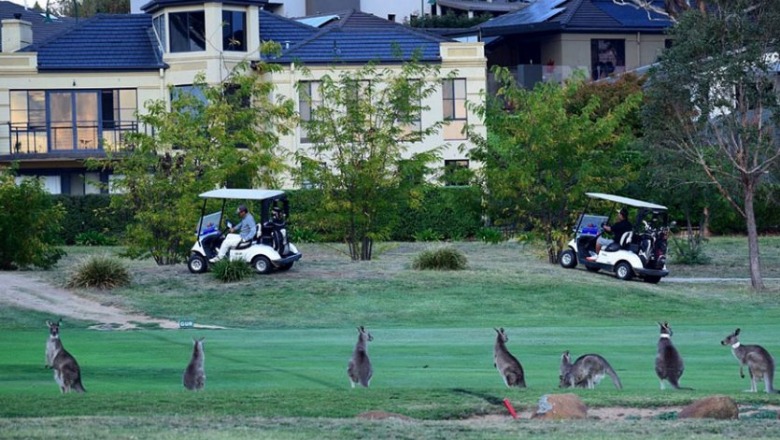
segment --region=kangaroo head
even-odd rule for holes
[[[364,327],[365,326],[361,326],[357,328],[361,339],[363,339],[367,341],[372,341],[373,337],[370,332],[366,331]]]
[[[59,331],[60,323],[62,322],[62,318],[61,318],[56,322],[52,322],[47,320],[46,323],[49,329],[50,336],[53,338],[58,338],[59,336]]]
[[[561,357],[561,362],[559,380],[559,388],[565,388],[569,386],[571,366],[570,354],[568,350],[564,351]]]
[[[663,335],[668,335],[670,338],[673,334],[672,330],[668,322],[664,321],[663,323],[659,322],[658,323],[660,327],[660,334]]]
[[[726,345],[733,345],[739,343],[739,339],[738,337],[740,333],[740,329],[738,327],[734,332],[730,334],[725,338],[721,341],[721,344],[725,346]]]
[[[194,347],[197,349],[201,349],[202,351],[203,343],[204,339],[205,341],[205,337],[202,337],[197,339],[193,337],[192,340],[193,338]]]
[[[505,332],[504,328],[495,329],[494,327],[494,329],[497,333],[497,340],[501,341],[502,342],[508,342],[508,337]]]

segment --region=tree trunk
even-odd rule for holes
[[[744,207],[747,226],[749,258],[749,265],[752,289],[757,290],[763,290],[765,287],[762,279],[760,265],[760,258],[757,229],[754,211],[754,189],[753,185],[746,185],[745,190],[745,194]]]

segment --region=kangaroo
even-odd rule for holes
[[[86,391],[81,382],[81,373],[80,368],[75,358],[64,348],[59,336],[59,329],[62,319],[55,323],[47,320],[46,323],[49,329],[49,337],[46,344],[46,367],[54,370],[54,378],[59,386],[62,394],[72,391],[81,393]]]
[[[605,375],[609,375],[614,385],[618,389],[622,389],[622,384],[618,376],[607,360],[603,357],[597,354],[588,354],[580,356],[572,365],[569,351],[565,351],[562,355],[561,360],[559,388],[579,387],[584,388],[593,389],[598,385]]]
[[[368,342],[373,340],[373,336],[365,330],[363,326],[357,327],[358,333],[358,339],[353,352],[352,356],[349,361],[347,372],[353,389],[357,383],[365,387],[368,387],[373,374],[373,370],[367,349]]]
[[[730,345],[732,349],[733,354],[740,363],[740,377],[744,378],[743,366],[747,366],[751,381],[751,387],[750,392],[757,392],[757,381],[763,379],[766,393],[778,393],[780,391],[773,389],[773,382],[775,367],[773,358],[766,349],[759,345],[742,345],[739,341],[738,337],[741,329],[737,328],[734,332],[721,341],[721,345]]]
[[[657,355],[655,361],[655,370],[659,378],[661,391],[665,389],[665,385],[664,380],[668,381],[674,389],[692,389],[679,386],[679,381],[684,371],[684,365],[683,360],[679,353],[672,343],[671,338],[673,332],[667,321],[663,323],[658,323],[660,327],[660,336],[657,346]]]
[[[193,350],[191,359],[183,374],[183,385],[188,390],[196,391],[204,388],[206,379],[204,363],[205,359],[205,354],[203,344],[205,337],[201,337],[200,339],[193,339]]]
[[[507,387],[518,387],[525,388],[526,386],[524,375],[524,371],[519,361],[510,353],[505,344],[509,340],[505,332],[504,328],[494,329],[497,334],[496,341],[494,347],[494,365],[502,377]]]

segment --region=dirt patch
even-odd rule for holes
[[[113,306],[105,305],[93,300],[79,296],[69,290],[52,286],[35,278],[29,273],[16,272],[12,273],[0,273],[0,303],[24,309],[29,309],[52,314],[53,317],[64,317],[97,323],[89,328],[100,330],[127,330],[137,328],[141,325],[156,325],[164,329],[179,329],[179,323],[174,321],[154,318],[141,314],[130,313]],[[195,324],[195,327],[216,329],[221,327]]]
[[[621,421],[640,420],[663,418],[667,415],[671,418],[676,418],[676,416],[684,407],[671,407],[639,408],[619,406],[621,407],[606,407],[588,408],[587,413],[587,419],[610,422]],[[757,406],[751,405],[739,406],[739,417],[743,419],[748,418],[767,418],[774,413],[774,418],[780,418],[780,406],[774,405],[763,405]],[[505,415],[490,415],[471,418],[469,420],[483,421],[484,420],[503,420],[511,417],[508,413]],[[517,411],[518,419],[530,419],[536,410],[535,408],[529,408],[524,411]]]

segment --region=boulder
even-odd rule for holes
[[[537,410],[532,416],[532,418],[546,420],[584,419],[587,415],[587,407],[577,395],[569,393],[567,394],[552,394],[544,395],[540,398]]]
[[[683,408],[678,415],[678,418],[701,418],[724,419],[739,419],[739,413],[738,406],[734,400],[726,396],[721,395],[717,395],[698,400]]]

